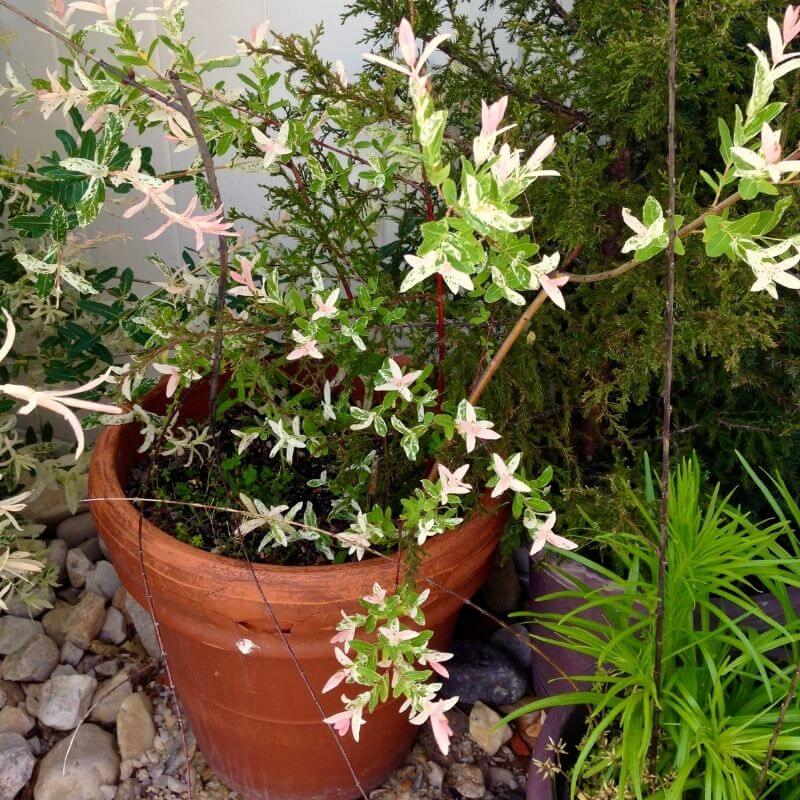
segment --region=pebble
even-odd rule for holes
[[[0,733],[0,800],[13,800],[17,795],[27,784],[31,777],[35,764],[35,759],[23,737],[15,732]]]
[[[459,696],[461,702],[468,705],[481,701],[493,707],[511,704],[525,694],[527,689],[527,674],[517,666],[504,651],[488,643],[477,641],[458,641],[451,646],[455,657],[447,663],[449,677],[443,683],[442,693],[444,697]]]
[[[28,640],[20,647],[5,658],[2,667],[2,675],[5,680],[14,681],[43,681],[47,679],[59,663],[59,650],[55,643],[45,635],[36,635]]]
[[[505,628],[498,629],[492,636],[490,642],[508,655],[526,672],[530,670],[533,650],[531,646],[533,642],[529,629],[523,624],[517,623]]]
[[[44,631],[58,646],[62,646],[66,640],[66,625],[73,609],[72,605],[65,604],[58,605],[53,609],[47,612],[42,619]]]
[[[432,761],[427,763],[427,780],[430,787],[436,791],[440,791],[444,783],[445,773],[443,767],[436,762]]]
[[[43,684],[39,683],[33,683],[26,686],[24,705],[27,711],[32,717],[36,717],[38,710],[38,705]]]
[[[105,617],[105,603],[103,597],[93,593],[87,592],[78,604],[73,609],[67,621],[65,631],[66,639],[84,650],[88,649],[91,643],[97,636],[102,628]]]
[[[140,606],[132,596],[126,593],[124,601],[124,611],[129,616],[142,644],[146,651],[151,657],[156,659],[161,657],[161,650],[159,646],[154,624],[149,612]]]
[[[106,611],[105,619],[101,630],[99,636],[100,641],[120,645],[127,637],[127,626],[121,612],[117,608],[109,607]]]
[[[74,548],[86,541],[97,536],[98,534],[90,512],[85,512],[71,517],[61,522],[56,529],[56,535],[57,539],[64,541],[69,549]]]
[[[66,561],[68,550],[69,549],[67,543],[60,539],[54,539],[48,544],[45,558],[47,563],[52,566],[58,579],[59,583],[63,583],[66,577]]]
[[[61,674],[52,676],[43,686],[39,702],[37,716],[42,723],[53,729],[67,731],[76,728],[84,718],[89,708],[97,683],[95,679],[89,676],[76,674],[72,675]]]
[[[86,578],[86,590],[102,596],[108,601],[112,600],[117,590],[121,584],[115,569],[111,563],[105,560],[99,560]]]
[[[503,718],[498,713],[479,701],[474,704],[469,717],[469,735],[487,755],[494,756],[502,746],[512,738],[513,734],[512,730],[508,724],[499,724]]]
[[[136,693],[125,698],[122,704],[117,717],[117,740],[120,753],[123,759],[137,759],[153,747],[156,733],[153,718],[152,704],[148,697],[142,693]]]
[[[133,693],[133,687],[128,672],[123,670],[112,677],[102,682],[97,688],[92,699],[90,718],[93,722],[97,722],[104,725],[113,725],[116,720],[125,699]]]
[[[4,599],[7,614],[12,616],[30,619],[38,619],[52,606],[55,600],[55,592],[50,586],[42,586],[27,597],[27,602],[16,593],[12,593]]]
[[[462,797],[471,800],[479,800],[484,797],[485,789],[485,784],[483,774],[480,768],[474,764],[458,763],[454,763],[450,768],[448,772],[448,781],[451,787],[457,791]]]
[[[113,659],[101,663],[94,667],[94,671],[97,676],[106,678],[108,677],[112,677],[118,673],[120,668],[119,659]]]
[[[11,705],[17,705],[20,703],[25,701],[25,692],[21,686],[17,683],[0,679],[0,689],[3,693],[4,701],[3,706],[6,702]]]
[[[95,537],[85,541],[77,547],[84,552],[84,553],[91,562],[97,562],[104,558],[100,543],[99,537]]]
[[[80,589],[85,586],[87,577],[92,569],[92,563],[83,551],[76,547],[68,551],[66,559],[66,570],[69,581],[73,588]]]
[[[64,485],[54,481],[48,483],[40,494],[34,498],[29,498],[22,512],[22,516],[36,523],[48,526],[57,525],[67,518],[72,516],[73,512],[66,499]]]
[[[84,724],[79,727],[74,737],[66,737],[60,740],[41,761],[34,791],[34,800],[107,800],[102,787],[115,785],[118,777],[120,760],[114,748],[113,736],[94,724]]]
[[[27,618],[11,616],[2,616],[0,620],[0,655],[8,655],[34,636],[44,634],[44,629],[41,622]]]
[[[66,664],[76,668],[84,654],[83,650],[72,643],[65,641],[61,648],[60,657],[62,664]]]
[[[5,706],[0,712],[0,733],[15,733],[24,737],[28,735],[33,729],[34,723],[30,716],[21,709],[14,706]]]
[[[490,766],[488,771],[489,783],[493,789],[507,789],[514,790],[518,788],[518,783],[512,771],[506,768],[494,766]]]

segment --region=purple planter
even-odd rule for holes
[[[534,613],[567,614],[574,611],[580,603],[573,598],[539,599],[555,593],[578,590],[582,585],[601,590],[607,583],[597,572],[564,558],[558,564],[549,557],[532,563],[530,572],[531,608]],[[564,676],[591,675],[597,668],[592,658],[555,644],[537,641],[537,650],[532,653],[532,680],[535,693],[538,697],[551,696],[578,689],[583,690],[589,688],[588,682],[574,682],[575,686]],[[783,606],[775,596],[767,592],[753,597],[764,614],[778,621],[785,621]],[[532,637],[544,636],[555,638],[553,632],[541,624],[534,622],[529,626]],[[800,588],[788,589],[789,598],[795,613],[800,614]],[[731,616],[738,616],[737,607],[731,601],[719,601],[718,606]],[[595,621],[602,621],[600,609],[591,609],[580,616]],[[763,631],[767,625],[755,616],[750,623],[755,630]]]
[[[526,800],[569,800],[569,788],[563,773],[558,776],[552,776],[546,771],[541,771],[538,765],[555,758],[548,746],[550,742],[561,742],[567,749],[560,759],[560,764],[564,772],[568,772],[577,755],[577,747],[585,729],[586,708],[581,706],[557,707],[548,711],[546,719],[533,752],[528,778]]]
[[[531,610],[536,614],[547,613],[564,615],[574,610],[578,604],[574,598],[539,599],[555,593],[576,590],[583,585],[600,590],[606,583],[599,574],[572,561],[563,560],[556,568],[551,560],[538,560],[532,563],[530,572]],[[585,675],[593,674],[596,668],[594,661],[589,657],[560,646],[536,640],[537,650],[532,653],[532,674],[534,693],[540,697],[549,696],[575,690],[573,686],[564,676]],[[530,627],[531,636],[547,636],[554,639],[553,633],[541,624],[534,622]],[[597,608],[586,612],[583,616],[594,621],[601,621],[601,613]],[[577,684],[577,689],[588,688],[586,684]]]

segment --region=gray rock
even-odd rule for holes
[[[3,616],[0,620],[0,655],[8,655],[34,636],[44,634],[44,629],[41,622],[23,617]]]
[[[0,712],[0,733],[15,733],[25,737],[33,730],[34,723],[30,716],[23,710],[14,706],[5,706]]]
[[[105,800],[105,794],[102,787],[115,785],[119,772],[119,757],[115,751],[112,736],[97,726],[84,723],[73,737],[66,736],[54,746],[41,762],[34,790],[34,800]]]
[[[73,609],[66,623],[65,632],[66,640],[85,650],[89,648],[90,644],[97,636],[102,628],[105,617],[105,603],[104,598],[88,591]]]
[[[100,549],[104,559],[111,561],[112,560],[110,551],[105,541],[102,536],[98,536]]]
[[[153,720],[152,704],[147,696],[141,693],[136,693],[125,698],[121,706],[116,720],[117,732],[117,740],[120,754],[123,759],[137,759],[153,747],[156,732]]]
[[[68,545],[62,539],[54,539],[48,544],[45,557],[47,563],[53,567],[58,577],[59,583],[63,583],[66,578],[66,561],[68,550]]]
[[[72,549],[84,542],[98,535],[91,515],[88,511],[76,515],[64,520],[57,526],[56,533],[56,537],[66,543],[68,548]]]
[[[35,717],[38,711],[38,704],[43,684],[39,683],[31,683],[26,686],[24,705],[26,710],[30,716]]]
[[[7,614],[16,617],[32,619],[38,619],[52,606],[55,600],[55,592],[50,586],[41,586],[28,597],[28,603],[15,592],[5,598]]]
[[[148,654],[153,658],[161,658],[161,650],[159,646],[153,621],[148,611],[141,607],[131,595],[126,593],[124,604],[124,612],[128,615],[132,622],[142,644]]]
[[[90,717],[91,721],[106,725],[112,725],[116,720],[124,701],[133,693],[133,687],[128,672],[123,670],[99,685],[96,690],[92,699]]]
[[[47,679],[59,663],[59,650],[55,643],[45,635],[37,635],[28,640],[20,647],[5,658],[2,667],[2,675],[5,680],[14,681],[43,681]]]
[[[62,663],[74,667],[76,667],[83,657],[85,651],[70,642],[64,642],[61,648],[60,659]]]
[[[99,636],[100,641],[118,645],[125,641],[127,637],[127,626],[124,618],[121,612],[115,608],[109,607],[106,611],[105,620]]]
[[[0,708],[6,707],[8,700],[7,694],[4,688],[0,688]]]
[[[73,610],[73,606],[62,604],[47,612],[42,619],[42,623],[46,634],[59,646],[62,646],[66,640],[66,624]]]
[[[95,562],[100,561],[103,557],[103,553],[100,544],[99,537],[96,536],[78,545],[78,549],[84,552],[84,553],[90,561]]]
[[[25,692],[21,686],[17,683],[0,679],[0,691],[2,691],[5,699],[5,702],[11,705],[17,705],[25,701]]]
[[[524,624],[517,623],[508,627],[497,630],[490,639],[491,643],[502,650],[514,660],[526,673],[531,667],[533,642],[528,629]]]
[[[59,524],[73,513],[67,502],[63,485],[56,482],[48,482],[41,494],[28,502],[22,514],[25,518],[42,525],[51,526]]]
[[[97,562],[94,568],[87,576],[85,586],[86,590],[102,596],[108,601],[112,600],[117,590],[121,584],[116,572],[112,564],[104,559]]]
[[[506,789],[515,790],[518,788],[518,783],[512,771],[506,768],[494,766],[490,766],[488,771],[490,783],[493,789],[498,790]]]
[[[119,659],[111,659],[113,660],[106,661],[97,665],[94,669],[95,674],[101,677],[112,677],[118,673],[120,669]]]
[[[0,800],[13,800],[17,795],[27,784],[31,777],[35,764],[35,759],[30,751],[24,738],[18,734],[12,733],[0,733]]]
[[[77,666],[77,671],[82,674],[94,674],[95,667],[103,661],[103,656],[95,653],[86,653]]]
[[[448,772],[448,782],[462,797],[471,800],[479,800],[484,797],[485,789],[485,785],[483,775],[479,767],[473,764],[459,763],[454,763],[450,768]]]
[[[452,650],[455,658],[447,662],[449,677],[443,681],[442,695],[446,697],[459,696],[461,702],[470,705],[480,701],[494,707],[509,705],[524,695],[527,689],[527,675],[500,649],[490,644],[477,641],[460,641],[454,643]]]
[[[497,725],[501,722],[502,717],[496,712],[478,700],[471,710],[469,718],[469,735],[487,755],[494,756],[504,744],[512,738],[513,732],[508,724]]]
[[[77,674],[71,675],[62,674],[53,676],[43,686],[40,698],[37,716],[41,723],[57,730],[68,731],[78,726],[88,711],[97,683],[95,679],[89,676]]]
[[[79,674],[76,669],[72,666],[67,664],[60,664],[54,671],[51,676],[51,678],[56,675],[75,675]]]
[[[68,551],[66,559],[66,569],[70,584],[75,588],[79,589],[85,586],[87,577],[92,569],[92,563],[83,551],[76,547]]]

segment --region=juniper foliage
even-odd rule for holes
[[[536,182],[527,193],[538,240],[547,250],[582,248],[572,270],[592,273],[618,264],[625,231],[618,212],[623,207],[640,208],[648,193],[665,198],[667,20],[664,2],[578,0],[566,11],[557,0],[488,0],[479,8],[458,0],[355,0],[343,15],[360,19],[368,49],[392,49],[398,19],[408,15],[422,39],[449,28],[458,34],[443,46],[453,65],[435,73],[433,83],[443,105],[451,108],[448,141],[456,151],[475,134],[481,98],[491,101],[507,93],[519,144],[529,150],[552,132],[560,142],[555,161],[563,179]],[[614,281],[568,288],[569,317],[548,305],[537,316],[526,340],[517,343],[483,400],[490,413],[506,431],[510,449],[523,449],[533,462],[552,463],[568,498],[622,479],[644,450],[656,450],[663,354],[664,257],[649,261]],[[692,236],[678,265],[674,441],[679,454],[697,450],[714,479],[727,480],[737,448],[755,462],[770,464],[789,474],[798,466],[798,346],[796,297],[786,292],[778,303],[748,291],[751,278],[741,264],[708,259],[699,236]],[[784,3],[735,0],[713,3],[689,0],[682,5],[679,22],[678,207],[689,218],[712,204],[715,195],[699,174],[720,164],[718,124],[748,92],[753,60],[746,44],[762,40],[764,12],[780,17]],[[448,357],[449,388],[458,393],[474,377],[476,356],[493,347],[514,322],[515,309],[497,307],[488,320],[467,320],[466,328],[453,326]],[[403,80],[367,68],[365,76],[345,91],[361,117],[352,126],[395,117]],[[318,58],[312,42],[286,36],[280,41],[283,54],[305,78],[303,90],[317,102],[341,97],[342,89],[333,85],[329,65]],[[402,238],[422,209],[404,208],[396,241],[382,252],[383,260],[394,261],[408,244]],[[799,87],[796,79],[781,123],[789,143],[797,141],[800,125],[795,113]],[[791,207],[784,218],[785,231],[795,230],[799,215]]]

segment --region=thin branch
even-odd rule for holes
[[[663,676],[664,598],[667,560],[670,460],[670,443],[672,408],[671,402],[673,370],[675,312],[675,245],[677,232],[675,224],[676,204],[676,79],[677,57],[677,0],[669,0],[668,124],[668,158],[669,209],[668,214],[669,238],[666,252],[667,260],[667,286],[663,401],[661,489],[658,553],[657,602],[655,613],[655,634],[654,673],[655,701],[648,755],[650,783],[655,781],[658,753],[661,734],[661,697]]]
[[[456,51],[446,43],[442,43],[438,48],[453,60],[460,62],[474,72],[478,72],[489,79],[497,82],[505,93],[526,105],[533,103],[553,114],[571,120],[576,124],[587,122],[590,117],[587,112],[572,108],[562,103],[535,93],[528,95],[521,93],[515,84],[510,81],[501,73],[492,73],[481,60],[462,51]]]
[[[785,698],[781,706],[774,730],[773,731],[754,791],[754,800],[758,800],[765,786],[770,766],[773,759],[777,744],[778,739],[783,727],[789,708],[795,697],[800,683],[800,661],[797,666]]]
[[[229,277],[229,259],[228,236],[222,233],[218,238],[219,266],[219,275],[217,286],[215,336],[210,378],[209,409],[209,426],[212,437],[216,438],[216,415],[218,403],[219,380],[224,336],[224,314]],[[223,205],[214,162],[201,126],[178,75],[174,72],[169,72],[169,78],[180,103],[182,112],[188,123],[195,139],[205,172],[215,209],[222,215]],[[226,221],[223,214],[221,221]]]
[[[505,339],[485,369],[473,382],[468,399],[471,404],[477,403],[487,386],[517,340],[529,325],[535,315],[547,299],[546,294],[542,289],[527,307]],[[578,245],[565,259],[564,265],[568,266],[578,257],[583,245]]]

